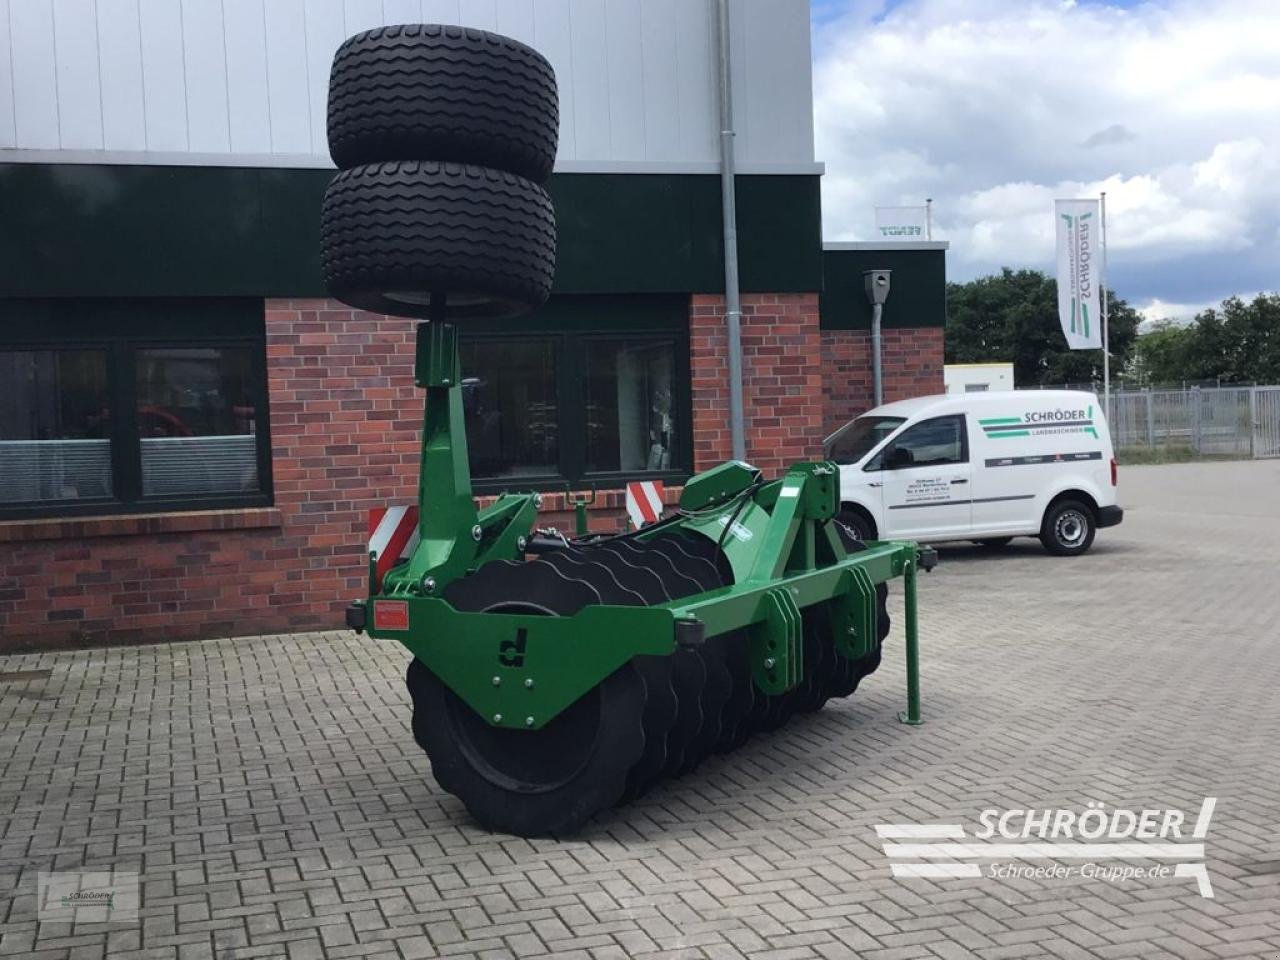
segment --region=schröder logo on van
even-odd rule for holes
[[[1085,434],[1098,440],[1098,432],[1093,420],[1093,406],[1089,405],[1086,410],[1057,408],[1024,412],[1022,416],[986,418],[978,421],[986,436],[993,439],[1071,434]]]

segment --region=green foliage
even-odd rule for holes
[[[1259,294],[1248,303],[1235,296],[1223,301],[1220,307],[1202,311],[1190,325],[1180,325],[1168,320],[1160,321],[1138,339],[1134,366],[1143,383],[1160,385],[1189,381],[1211,381],[1280,384],[1280,294]]]
[[[944,355],[948,363],[1014,362],[1015,382],[1020,386],[1101,381],[1103,372],[1101,351],[1069,351],[1058,320],[1056,280],[1041,271],[1003,269],[1001,273],[960,284],[948,284],[948,314]],[[1113,376],[1125,368],[1132,354],[1140,317],[1127,303],[1107,291]]]

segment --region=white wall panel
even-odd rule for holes
[[[14,112],[13,77],[9,24],[8,0],[0,0],[0,149],[15,148],[18,144]]]
[[[344,18],[345,36],[349,36],[384,24],[382,5],[381,0],[345,0],[344,7]]]
[[[189,150],[186,86],[183,46],[183,21],[181,7],[175,0],[139,0],[140,40],[142,59],[146,139],[148,151],[164,152],[169,151],[180,152]]]
[[[65,149],[103,149],[103,138],[96,5],[95,0],[53,0],[60,146]]]
[[[347,35],[344,23],[343,0],[306,0],[305,9],[306,47],[308,70],[309,105],[311,118],[311,152],[315,155],[328,157],[326,126],[329,72],[334,52]]]
[[[231,152],[268,154],[272,151],[272,141],[266,46],[265,12],[263,0],[222,0],[224,26],[230,142]]]
[[[140,38],[139,8],[137,0],[98,0],[96,21],[99,59],[103,137],[103,149],[117,151],[142,151],[147,149],[142,57]]]
[[[422,21],[428,23],[457,24],[460,23],[459,0],[422,0]]]
[[[718,84],[718,56],[715,38],[715,25],[710,2],[685,2],[681,1],[676,12],[678,96],[678,109],[680,117],[680,157],[705,161],[716,161],[719,155]]]
[[[578,84],[575,78],[570,31],[570,0],[538,0],[534,9],[534,40],[532,45],[548,58],[556,74],[559,94],[560,128],[558,146],[558,158],[578,156],[575,117]]]
[[[383,16],[386,24],[398,24],[423,22],[422,5],[421,0],[383,0]]]
[[[661,161],[681,159],[680,134],[680,99],[676,9],[681,0],[648,0],[641,5],[640,48],[642,55],[642,76],[644,111],[644,156],[646,160]]]
[[[55,149],[59,148],[58,108],[53,8],[50,0],[11,0],[9,14],[14,92],[15,125],[18,145],[37,149]]]
[[[570,0],[570,21],[571,57],[575,95],[573,107],[575,126],[575,149],[572,159],[612,156],[609,120],[610,98],[605,9],[600,0]]]
[[[0,87],[0,150],[65,151],[68,160],[105,149],[115,161],[139,152],[138,162],[173,162],[172,153],[190,153],[194,162],[325,164],[327,157],[325,127],[329,68],[334,50],[349,34],[383,24],[423,20],[498,30],[536,46],[553,63],[561,88],[561,169],[627,169],[630,164],[679,164],[688,169],[713,169],[718,157],[717,59],[713,0],[0,0]],[[808,0],[732,0],[736,116],[740,168],[813,169]]]
[[[493,31],[497,29],[497,6],[500,0],[459,0],[459,18],[457,22],[466,26]]]
[[[311,124],[312,120],[309,102],[306,26],[306,13],[303,0],[271,0],[264,4],[268,103],[271,126],[271,149],[275,153],[304,155],[312,152]]]
[[[644,73],[642,66],[642,18],[639,0],[603,0],[606,37],[606,62],[608,71],[610,156],[644,157],[646,153],[645,138],[646,123]]]
[[[228,109],[228,79],[222,5],[220,0],[182,0],[182,43],[187,100],[189,149],[194,152],[209,153],[227,152],[231,149]]]
[[[497,20],[495,29],[499,32],[532,46],[535,42],[535,25],[534,0],[501,0],[497,7]]]

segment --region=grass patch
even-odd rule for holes
[[[1141,465],[1175,463],[1225,461],[1250,459],[1249,454],[1201,454],[1189,445],[1172,445],[1168,446],[1120,448],[1116,452],[1116,458],[1119,465]]]

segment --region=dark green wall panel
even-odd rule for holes
[[[322,296],[318,265],[319,201],[332,171],[128,165],[0,164],[0,297],[87,296]],[[559,214],[560,252],[555,290],[560,293],[713,292],[723,289],[719,178],[707,175],[558,174],[549,185]],[[821,289],[819,180],[816,176],[741,176],[738,183],[742,287],[748,291],[811,291]]]
[[[864,291],[864,270],[892,269],[890,294],[884,306],[882,321],[883,327],[924,327],[945,325],[946,299],[945,250],[826,250],[823,254],[825,284],[820,300],[821,326],[826,329],[871,329],[871,307]]]

